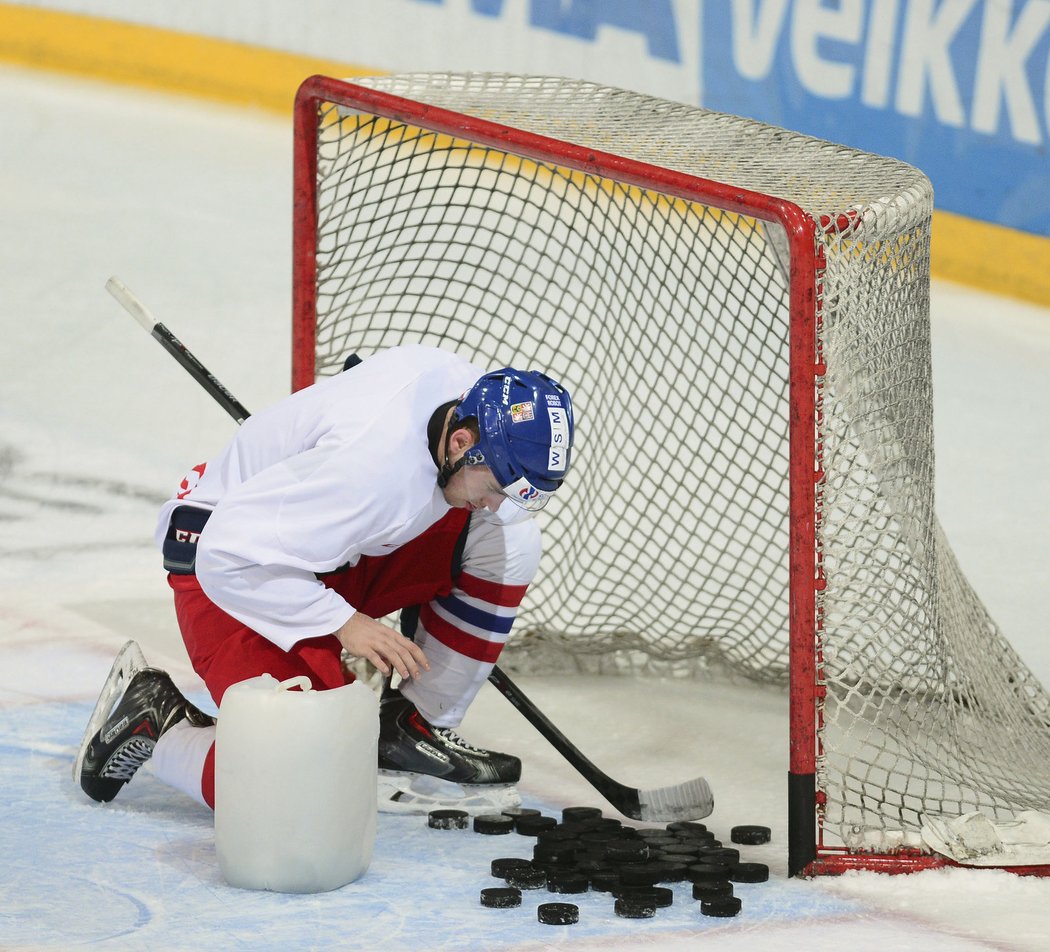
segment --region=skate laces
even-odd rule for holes
[[[453,744],[471,752],[488,755],[489,751],[471,744],[464,739],[451,728],[436,727],[431,724],[431,730],[438,736],[447,742]]]
[[[102,770],[101,775],[111,779],[126,781],[131,780],[136,771],[152,756],[154,746],[153,742],[139,737],[131,739],[115,752]]]

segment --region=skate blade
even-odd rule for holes
[[[118,699],[124,692],[128,683],[136,672],[146,667],[146,662],[141,649],[135,641],[127,641],[117,654],[87,726],[73,768],[73,780],[79,786],[84,759],[92,739],[108,719]]]
[[[514,784],[460,784],[425,775],[407,772],[378,770],[378,808],[380,812],[400,814],[426,814],[435,809],[460,809],[472,815],[495,813],[521,805],[521,798]]]

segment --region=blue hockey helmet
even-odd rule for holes
[[[463,455],[463,465],[488,465],[507,498],[529,511],[542,509],[561,484],[570,467],[574,430],[572,403],[568,391],[553,379],[537,371],[523,371],[508,367],[485,374],[463,396],[450,421],[449,432],[472,418],[477,421],[480,440]]]

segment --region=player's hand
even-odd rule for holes
[[[419,677],[420,669],[429,670],[429,664],[421,648],[412,641],[393,629],[360,612],[356,612],[335,634],[343,647],[353,656],[367,659],[385,675],[389,675],[393,667],[402,678]]]

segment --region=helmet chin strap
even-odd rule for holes
[[[447,449],[446,452],[446,458],[438,474],[437,483],[438,487],[442,489],[446,488],[451,479],[465,464],[466,460],[462,457],[456,464],[452,465],[448,462]]]

